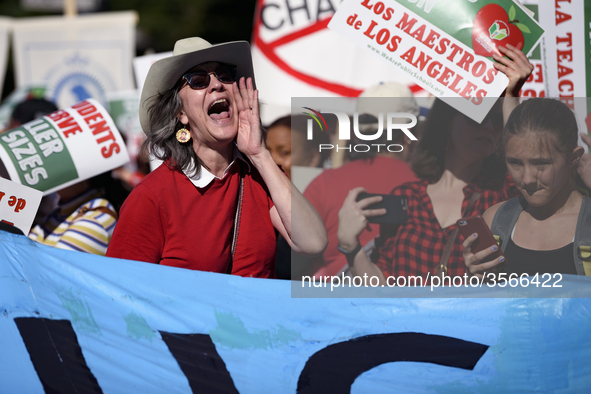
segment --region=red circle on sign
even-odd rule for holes
[[[277,48],[303,37],[319,31],[326,28],[332,17],[325,18],[303,28],[295,31],[271,42],[264,42],[258,34],[262,24],[262,18],[261,14],[263,7],[264,0],[258,0],[255,18],[252,41],[265,56],[273,63],[282,70],[292,76],[310,85],[319,87],[345,97],[356,97],[360,95],[362,90],[336,83],[332,83],[294,69],[277,55]],[[413,93],[415,93],[423,89],[414,83],[408,86]]]

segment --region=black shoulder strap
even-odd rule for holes
[[[584,196],[581,206],[579,214],[575,236],[574,247],[575,264],[578,275],[582,275],[591,276],[591,199]]]
[[[577,274],[591,276],[591,199],[584,196],[578,218],[573,249]],[[516,197],[504,203],[496,212],[491,226],[491,230],[494,236],[500,237],[502,251],[504,252],[512,231],[520,214],[523,209],[521,199]]]
[[[447,241],[439,263],[436,267],[435,275],[441,277],[442,281],[443,281],[448,272],[448,267],[449,259],[451,255],[456,238],[460,228],[456,225],[449,237]],[[481,192],[474,192],[468,201],[465,209],[462,213],[462,217],[464,217],[471,212],[476,202],[480,198]]]
[[[499,237],[496,242],[500,242],[501,251],[505,252],[506,246],[511,235],[511,233],[516,224],[518,218],[523,209],[521,201],[521,197],[515,197],[505,202],[496,212],[491,225],[491,231],[496,238]]]
[[[237,198],[237,206],[234,220],[230,259],[226,270],[226,274],[231,274],[233,267],[233,262],[235,254],[239,232],[242,207],[244,191],[244,180],[245,176],[244,174],[243,167],[238,159],[239,172],[240,180],[238,193]]]

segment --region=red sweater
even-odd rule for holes
[[[169,168],[165,163],[144,178],[128,197],[121,209],[120,217],[107,251],[107,256],[212,272],[225,272],[231,255],[231,241],[240,180],[239,168],[237,159],[223,179],[216,179],[204,188],[197,188],[185,174]],[[249,173],[245,163],[241,163],[245,172],[244,195],[237,243],[232,272],[234,275],[270,278],[274,276],[275,267],[276,239],[269,212],[273,205],[267,189],[260,175],[252,165]]]

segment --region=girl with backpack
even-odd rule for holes
[[[574,114],[566,105],[556,99],[528,99],[513,110],[503,132],[501,144],[508,171],[520,193],[518,197],[494,205],[485,212],[483,217],[500,243],[476,254],[472,253],[472,244],[479,238],[477,233],[472,234],[463,242],[463,253],[467,271],[472,275],[481,277],[492,272],[532,276],[556,273],[591,275],[591,258],[591,200],[582,194],[577,185],[577,172],[585,148],[578,146],[578,128]],[[486,258],[500,247],[505,254],[492,260]]]

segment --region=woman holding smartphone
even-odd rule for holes
[[[382,198],[377,196],[356,202],[358,194],[364,189],[352,189],[340,210],[338,236],[340,250],[345,253],[355,275],[378,276],[384,285],[388,276],[420,276],[425,279],[434,273],[443,260],[444,253],[449,247],[445,274],[451,276],[462,276],[465,272],[461,239],[453,236],[457,233],[455,222],[462,217],[480,214],[498,202],[513,197],[516,193],[511,180],[507,178],[504,164],[493,154],[503,129],[503,117],[499,102],[480,125],[440,101],[436,101],[427,118],[424,133],[412,158],[412,167],[420,181],[406,184],[396,188],[391,193],[408,198],[408,221],[387,233],[384,228],[376,243],[377,249],[370,260],[359,246],[359,236],[367,226],[368,217],[385,214],[385,209],[365,209]],[[531,73],[533,67],[521,51],[507,44],[501,51],[508,57],[496,57],[495,67],[509,77],[509,84],[506,91],[503,112],[507,113],[515,107],[520,88]]]
[[[509,173],[513,179],[520,196],[508,201],[497,204],[487,210],[482,216],[495,235],[502,235],[501,246],[508,264],[502,265],[501,257],[490,259],[496,245],[474,254],[472,248],[479,235],[475,233],[468,237],[463,244],[465,265],[469,273],[481,277],[485,273],[494,271],[531,275],[551,273],[585,274],[576,240],[582,236],[585,219],[591,217],[591,200],[581,194],[577,188],[576,179],[584,149],[578,145],[578,128],[574,114],[566,105],[556,99],[529,99],[517,107],[512,113],[504,129],[501,144]],[[583,243],[591,246],[591,239],[582,239]],[[591,142],[585,135],[586,142]]]

